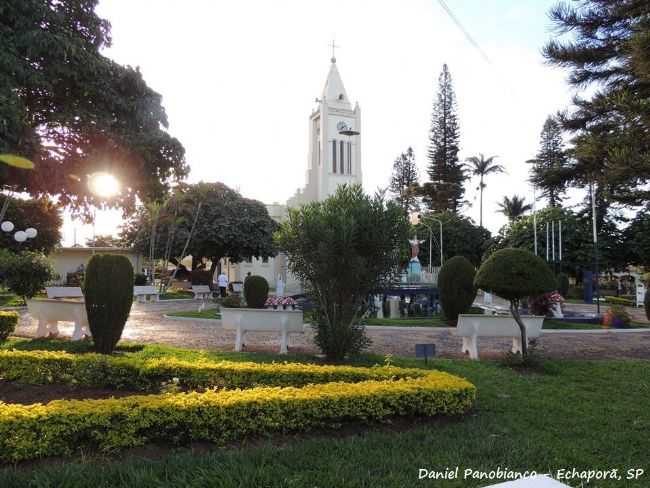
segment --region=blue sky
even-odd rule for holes
[[[331,39],[336,37],[338,67],[350,98],[360,103],[362,111],[362,158],[365,189],[370,192],[387,184],[394,158],[411,145],[423,176],[426,163],[427,136],[438,75],[444,61],[450,66],[459,105],[462,159],[479,153],[497,155],[509,174],[489,179],[485,199],[484,222],[495,233],[506,221],[496,210],[496,202],[515,193],[532,198],[532,190],[526,182],[528,167],[522,162],[534,156],[545,116],[569,105],[572,94],[565,81],[566,73],[545,65],[539,50],[552,35],[547,13],[554,0],[446,0],[448,5],[492,61],[488,65],[444,12],[437,0],[332,0],[328,1],[198,0],[179,2],[168,0],[103,0],[98,11],[113,24],[113,46],[105,53],[120,63],[140,66],[146,81],[161,94],[170,119],[170,132],[184,143],[191,170],[190,181],[220,181],[266,203],[283,202],[304,184],[307,156],[308,117],[322,89],[328,71]],[[99,212],[97,233],[112,233],[121,220],[117,212]],[[478,221],[478,207],[473,183],[468,185],[468,214]],[[79,242],[92,233],[91,227],[75,224]],[[65,229],[65,242],[71,244],[73,224],[68,220]]]

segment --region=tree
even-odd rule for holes
[[[153,258],[163,260],[166,256],[181,258],[190,233],[194,231],[185,252],[192,255],[194,267],[198,266],[204,258],[212,261],[212,272],[214,272],[220,259],[227,257],[233,262],[254,257],[262,258],[275,256],[276,250],[273,241],[273,234],[278,226],[270,217],[266,208],[261,202],[245,198],[222,183],[200,183],[194,184],[181,184],[171,198],[161,207],[157,220]],[[148,256],[151,244],[152,216],[146,208],[141,207],[133,218],[124,225],[121,232],[122,241]],[[196,211],[201,206],[200,213]]]
[[[562,176],[568,160],[567,154],[564,148],[564,144],[561,125],[556,118],[549,116],[544,123],[540,138],[540,148],[536,158],[528,161],[532,166],[530,181],[541,189],[541,194],[548,199],[549,205],[556,207],[560,205],[562,201],[562,195],[565,190],[566,182]]]
[[[439,253],[440,245],[439,241],[438,222],[431,219],[437,219],[442,222],[443,234],[443,251],[445,260],[449,259],[454,256],[462,256],[468,259],[476,267],[482,262],[483,254],[491,247],[491,235],[488,230],[477,225],[471,218],[450,212],[422,214],[422,221],[431,226],[434,249],[432,253],[433,264],[439,264]],[[419,258],[423,266],[428,266],[429,260],[429,241],[428,237],[420,247],[420,254]],[[428,236],[429,230],[424,224],[418,224],[414,229],[418,236]],[[409,235],[414,234],[410,231]]]
[[[525,198],[514,195],[511,198],[504,196],[502,201],[498,205],[500,209],[499,212],[503,213],[508,219],[512,223],[532,209],[532,204],[525,204]]]
[[[627,253],[627,259],[629,263],[644,267],[650,269],[650,204],[648,204],[637,213],[623,233],[623,239]]]
[[[474,280],[476,272],[475,266],[462,256],[454,256],[441,267],[438,279],[440,301],[446,321],[452,326],[456,327],[459,314],[468,312],[476,296],[476,290],[474,286]]]
[[[602,0],[583,0],[572,4],[562,3],[553,8],[550,14],[559,34],[572,33],[570,37],[563,39],[557,37],[546,45],[543,53],[549,62],[570,70],[569,82],[579,88],[595,88],[590,99],[576,97],[573,110],[562,117],[562,126],[574,134],[571,160],[567,168],[550,175],[561,179],[572,186],[585,187],[594,183],[604,200],[629,205],[641,205],[650,200],[650,139],[647,135],[650,131],[650,57],[650,2],[639,0],[618,1]]]
[[[59,205],[87,211],[89,205],[105,202],[110,206],[132,208],[137,198],[144,201],[159,197],[167,191],[171,180],[183,178],[188,172],[182,144],[166,132],[168,122],[159,94],[148,87],[138,69],[122,66],[102,55],[101,51],[110,45],[110,24],[95,13],[97,0],[69,0],[62,2],[42,0],[5,0],[0,8],[0,74],[0,153],[11,153],[26,157],[35,163],[35,171],[25,171],[0,164],[0,186],[35,195],[57,195]],[[128,184],[129,190],[108,201],[91,193],[88,188],[87,175],[106,170]]]
[[[60,243],[61,239],[60,229],[63,223],[61,212],[58,206],[45,197],[37,199],[26,199],[3,197],[8,199],[4,220],[14,223],[14,230],[8,233],[0,231],[0,248],[9,249],[15,252],[32,251],[48,254]],[[31,227],[37,229],[37,236],[20,243],[14,239],[15,231],[24,230]]]
[[[419,208],[417,197],[418,187],[418,173],[413,150],[410,146],[406,152],[401,154],[393,163],[393,171],[389,187],[397,202],[407,215],[411,212],[416,212]]]
[[[122,243],[120,239],[114,236],[110,235],[97,235],[92,238],[86,239],[86,247],[122,247]]]
[[[592,269],[593,261],[592,223],[590,213],[586,210],[575,212],[566,208],[550,206],[536,212],[538,249],[538,255],[545,257],[548,243],[549,255],[549,262],[552,262],[552,240],[551,223],[555,221],[555,250],[556,262],[553,266],[577,278],[581,279],[583,269]],[[603,269],[623,269],[626,265],[627,255],[624,249],[621,233],[616,222],[608,216],[599,227],[599,235],[600,261]],[[519,248],[534,252],[534,242],[533,215],[528,215],[520,217],[502,228],[494,239],[488,255],[499,249],[510,248]],[[559,264],[559,233],[558,222],[562,222],[562,260]],[[545,232],[549,228],[549,239]]]
[[[481,266],[476,274],[475,283],[476,287],[510,301],[510,311],[520,330],[522,357],[527,358],[527,340],[526,329],[519,312],[520,299],[531,296],[535,296],[555,290],[557,285],[554,275],[542,259],[525,250],[519,249],[502,249],[491,256]]]
[[[43,290],[47,283],[51,281],[55,278],[55,273],[51,264],[44,255],[36,252],[26,251],[19,253],[12,252],[5,249],[0,249],[0,280],[6,287],[17,295],[26,298],[31,298],[39,292]]]
[[[491,174],[503,173],[505,170],[503,166],[494,162],[496,156],[492,156],[487,159],[481,152],[478,156],[467,158],[467,167],[471,175],[480,177],[479,187],[477,188],[480,192],[480,211],[479,226],[483,227],[482,223],[483,213],[483,192],[487,185],[484,183],[484,179]]]
[[[333,196],[322,202],[311,202],[298,209],[290,209],[288,220],[282,223],[278,235],[278,245],[288,256],[289,268],[294,275],[307,284],[316,304],[316,342],[329,359],[339,360],[350,354],[357,353],[369,343],[359,322],[368,306],[367,299],[369,294],[394,278],[399,267],[400,253],[407,237],[408,224],[402,209],[392,201],[385,202],[380,196],[370,197],[364,194],[360,185],[351,186],[341,185]]]
[[[439,78],[439,87],[436,101],[434,104],[429,141],[428,157],[429,161],[427,172],[430,180],[421,187],[421,194],[424,202],[429,209],[437,212],[450,211],[456,213],[463,204],[465,174],[458,158],[460,132],[457,114],[456,101],[450,73],[445,63]]]

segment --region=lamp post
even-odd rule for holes
[[[440,250],[440,266],[442,266],[444,262],[443,245],[443,228],[441,220],[434,217],[429,217],[429,220],[437,222],[439,224]],[[430,232],[431,228],[426,225],[423,220],[421,215],[418,216],[419,221],[429,228]],[[431,250],[432,248],[430,239],[430,267],[431,265]],[[431,236],[431,231],[429,235]]]
[[[426,227],[429,231],[429,256],[428,271],[431,275],[432,271],[432,229],[429,225],[422,221],[421,216],[422,215],[418,215],[418,219],[420,223]]]

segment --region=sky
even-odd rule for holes
[[[566,82],[566,72],[545,64],[540,49],[554,35],[546,13],[556,0],[445,0],[448,6],[488,57],[487,61],[463,34],[436,0],[239,0],[235,2],[219,0],[101,0],[97,13],[111,22],[113,45],[103,53],[120,63],[139,67],[147,83],[162,95],[170,123],[169,132],[183,143],[191,170],[188,182],[219,181],[265,203],[284,202],[305,182],[308,145],[308,117],[322,91],[330,64],[332,38],[339,47],[336,52],[337,64],[348,95],[362,107],[361,149],[364,189],[370,193],[388,184],[394,159],[410,146],[414,149],[422,181],[425,177],[427,141],[438,76],[444,62],[449,66],[457,98],[461,132],[460,159],[479,154],[496,155],[508,174],[489,177],[484,195],[484,225],[494,233],[507,221],[496,205],[506,195],[518,194],[532,201],[532,188],[527,182],[529,168],[525,162],[536,154],[544,118],[569,106],[573,93]],[[82,243],[94,233],[92,228],[66,218],[63,244]],[[97,234],[115,233],[122,219],[119,212],[98,211],[96,225]],[[468,184],[466,214],[478,221],[477,181]]]

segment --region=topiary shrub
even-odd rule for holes
[[[19,317],[18,313],[11,311],[0,311],[0,341],[6,340],[14,331],[16,327]]]
[[[475,283],[476,287],[495,294],[500,297],[510,301],[510,310],[514,319],[520,328],[522,344],[522,357],[527,358],[527,345],[526,329],[519,312],[520,300],[525,297],[540,295],[554,290],[557,284],[554,276],[547,264],[540,258],[528,251],[521,249],[507,248],[498,251],[491,255],[481,266],[476,274]]]
[[[569,292],[570,284],[568,275],[565,273],[559,273],[557,276],[557,289],[561,296],[566,298]]]
[[[646,316],[649,321],[650,321],[650,290],[646,290],[644,301],[644,304]]]
[[[439,273],[438,280],[438,284],[440,296],[440,301],[445,318],[450,326],[456,326],[459,314],[468,312],[476,296],[476,289],[474,285],[474,280],[476,272],[474,267],[469,260],[462,256],[455,256],[444,263]]]
[[[48,259],[43,255],[39,253],[28,251],[16,254],[9,251],[4,251],[0,257],[0,275],[4,285],[17,295],[26,298],[31,298],[43,289],[47,283],[56,277],[54,270]]]
[[[223,298],[220,303],[222,307],[227,308],[240,308],[241,306],[241,300],[239,296],[237,295],[230,295]]]
[[[134,276],[132,264],[125,256],[105,254],[99,254],[92,257],[87,266],[84,284],[84,295],[90,331],[97,351],[103,354],[111,354],[120,339],[133,302],[133,290]]]
[[[256,275],[253,275],[246,278],[244,282],[244,296],[248,307],[253,308],[264,308],[268,297],[269,287],[268,283],[264,277]]]

